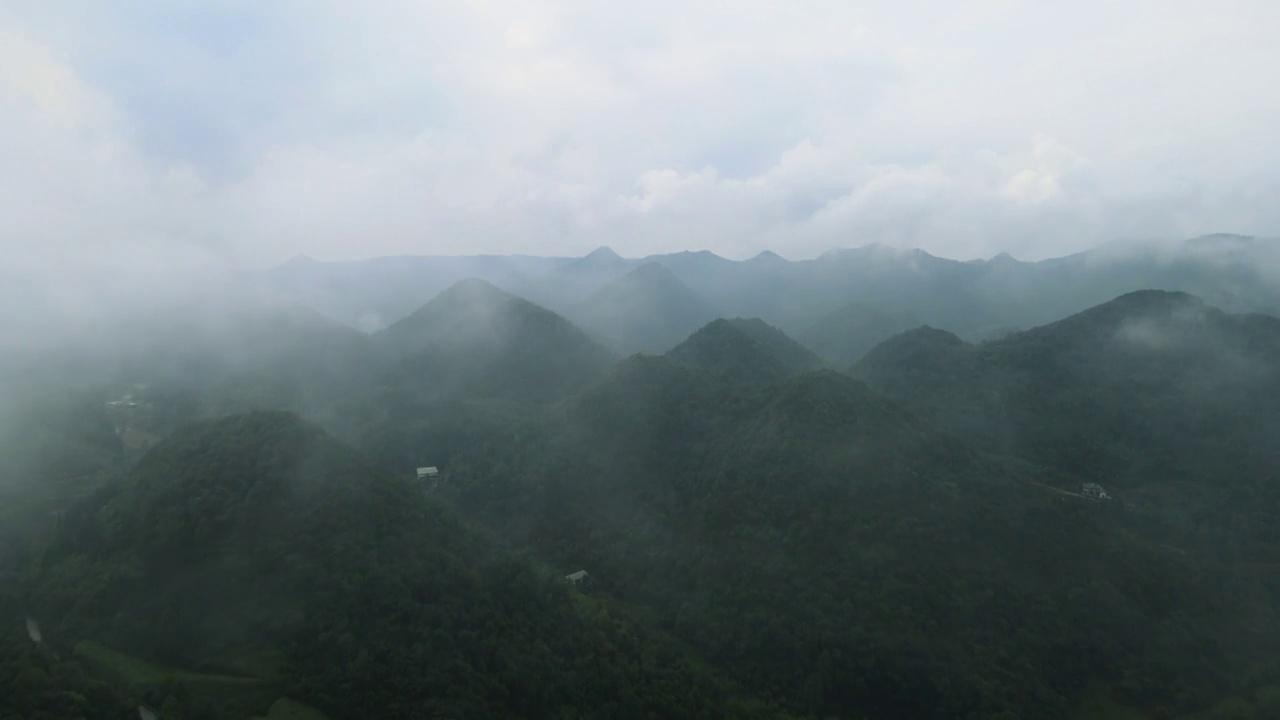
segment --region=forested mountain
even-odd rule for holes
[[[64,386],[62,393],[45,393],[46,388],[13,383],[0,386],[0,574],[6,569],[5,547],[18,533],[48,527],[73,498],[85,494],[110,478],[124,461],[125,449],[106,410],[102,395],[89,388]]]
[[[822,367],[822,360],[777,329],[756,318],[736,318],[732,319],[718,319],[705,326],[667,353],[667,357],[698,368],[723,379],[746,383],[772,383]]]
[[[960,261],[879,245],[834,250],[812,259],[789,261],[769,252],[738,262],[703,251],[624,259],[605,247],[581,259],[478,256],[474,258],[385,258],[356,263],[296,262],[273,271],[266,279],[268,284],[358,328],[375,319],[386,325],[414,310],[450,284],[467,277],[480,278],[561,313],[571,314],[571,308],[647,262],[667,267],[675,278],[727,317],[759,317],[810,344],[842,349],[847,328],[835,321],[830,334],[819,331],[825,318],[852,303],[896,318],[904,315],[973,340],[1045,324],[1135,290],[1154,289],[1189,292],[1227,310],[1280,314],[1280,240],[1216,235],[1163,244],[1117,243],[1063,258],[1024,263],[1005,254],[986,260]]]
[[[592,570],[600,589],[653,609],[662,625],[685,638],[713,664],[797,711],[820,717],[1067,717],[1074,701],[1096,686],[1141,707],[1194,708],[1231,677],[1214,632],[1245,633],[1231,604],[1184,557],[1132,535],[1126,518],[1056,491],[1078,481],[1055,470],[983,455],[935,431],[856,381],[827,370],[750,393],[673,359],[635,357],[576,402],[563,426],[493,452],[456,458],[448,494],[460,508],[516,545]]]
[[[882,310],[855,302],[843,306],[824,316],[798,336],[799,340],[821,357],[839,367],[848,367],[880,343],[896,334],[918,327],[922,324],[911,310]]]
[[[605,286],[565,312],[576,324],[624,355],[639,352],[658,354],[669,350],[698,328],[716,318],[718,313],[707,300],[680,282],[670,270],[656,263],[645,263],[621,278]]]
[[[520,288],[527,284],[526,278],[543,279],[563,265],[573,262],[572,258],[482,255],[478,256],[454,256],[388,257],[359,261],[328,263],[301,256],[269,271],[263,279],[266,285],[313,307],[331,317],[367,332],[376,331],[404,317],[456,283],[471,278],[481,278],[509,289]]]
[[[1280,320],[1268,316],[1227,314],[1188,294],[1142,290],[1058,322],[974,346],[930,327],[904,333],[882,344],[856,365],[852,372],[941,427],[990,448],[1038,460],[1129,487],[1141,483],[1207,482],[1219,486],[1271,477],[1275,456],[1266,440],[1280,430],[1280,368],[1273,359],[1280,350]]]
[[[1148,509],[1179,542],[1252,561],[1273,557],[1280,548],[1280,488],[1274,480],[1278,457],[1273,439],[1280,431],[1280,369],[1274,359],[1280,351],[1280,320],[1268,316],[1227,314],[1187,294],[1145,291],[1128,295],[1053,324],[974,346],[942,331],[922,329],[897,336],[867,355],[852,371],[875,388],[900,401],[933,424],[981,446],[1060,467],[1111,487],[1122,496]],[[1172,519],[1196,518],[1194,525]]]
[[[1182,292],[1138,291],[1042,327],[975,344],[941,328],[923,327],[890,337],[843,375],[761,318],[711,320],[664,355],[617,358],[563,317],[479,279],[455,283],[403,320],[369,337],[306,311],[213,315],[172,349],[160,340],[176,326],[163,324],[130,354],[81,354],[23,377],[23,404],[5,396],[4,459],[24,488],[54,488],[46,500],[18,493],[6,507],[66,511],[0,537],[0,602],[11,617],[37,617],[46,637],[35,653],[22,633],[0,636],[0,662],[21,670],[8,711],[105,717],[138,701],[168,708],[161,717],[248,717],[281,696],[313,705],[333,717],[518,717],[1105,718],[1265,718],[1276,707],[1280,538],[1274,472],[1280,319],[1226,313]],[[149,451],[129,449],[122,423],[168,437]],[[291,413],[225,414],[272,405],[299,411],[341,435],[344,445]],[[674,264],[693,274],[729,262],[691,253]],[[779,258],[757,258],[762,278],[795,271]],[[1082,495],[1085,482],[1102,482],[1111,500]],[[414,468],[439,465],[442,474],[419,485]],[[53,478],[87,477],[71,494]],[[589,584],[570,585],[564,575],[586,569]],[[899,255],[875,251],[863,261],[893,263]]]
[[[387,381],[395,392],[422,397],[456,397],[477,398],[503,396],[553,398],[602,374],[614,360],[612,355],[566,319],[546,309],[505,292],[484,281],[471,279],[455,284],[409,316],[372,336],[373,344],[393,367]]]
[[[387,474],[290,414],[257,413],[189,426],[150,453],[128,480],[82,507],[40,554],[28,602],[41,616],[47,641],[67,650],[75,643],[143,657],[151,662],[242,680],[212,698],[193,696],[180,717],[242,716],[273,692],[284,692],[339,717],[739,717],[723,686],[688,661],[682,649],[617,606],[570,589],[559,570],[517,559],[486,543],[413,481]]]

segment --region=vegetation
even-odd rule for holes
[[[699,330],[668,353],[668,357],[701,369],[732,382],[755,384],[777,382],[823,366],[823,362],[809,350],[757,318],[748,319],[736,318],[715,320]]]
[[[66,512],[0,537],[0,606],[7,616],[39,615],[45,643],[32,643],[17,626],[0,634],[0,717],[133,717],[142,702],[165,718],[332,717],[1013,718],[1259,719],[1276,716],[1280,526],[1271,439],[1280,431],[1280,320],[1223,313],[1181,293],[1136,292],[1053,324],[974,345],[947,331],[925,327],[891,337],[842,374],[762,320],[713,320],[663,356],[614,357],[560,316],[481,282],[464,282],[375,336],[351,335],[316,317],[292,315],[270,333],[239,328],[199,352],[140,354],[97,371],[51,372],[2,408],[13,509],[44,501]],[[127,452],[113,426],[121,423],[165,438],[144,454]],[[826,267],[901,261],[878,251],[828,258]],[[690,254],[667,268],[682,280],[717,261]],[[127,388],[140,407],[123,415],[103,408]],[[1116,499],[1101,502],[1078,494],[1082,482],[1101,482]],[[782,272],[786,261],[762,257],[751,272]],[[442,476],[421,485],[412,469],[437,464]],[[581,569],[592,582],[571,586],[564,575]]]
[[[256,716],[250,720],[328,720],[327,716],[315,709],[286,698],[281,698],[272,704],[266,716]]]
[[[42,550],[29,600],[57,622],[50,626],[53,636],[91,638],[156,663],[136,661],[95,643],[81,644],[78,653],[94,666],[108,666],[132,687],[170,680],[196,692],[202,684],[257,684],[215,665],[215,659],[280,649],[284,661],[268,682],[286,687],[290,695],[339,717],[389,716],[516,717],[568,712],[575,716],[703,717],[725,712],[725,692],[671,641],[632,618],[625,609],[576,596],[560,575],[493,549],[410,482],[382,472],[292,415],[257,412],[187,427],[147,456],[129,480]],[[173,673],[155,664],[199,669],[201,674]]]

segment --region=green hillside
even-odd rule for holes
[[[416,312],[373,336],[373,341],[392,368],[383,378],[382,389],[402,398],[406,396],[425,399],[449,397],[477,398],[494,397],[543,399],[554,398],[601,374],[613,361],[612,355],[564,318],[544,308],[504,292],[481,280],[467,280],[450,287]]]
[[[723,686],[688,661],[684,651],[621,608],[573,591],[557,571],[511,557],[484,541],[440,504],[429,501],[415,482],[388,475],[293,415],[259,412],[192,426],[177,433],[148,455],[127,482],[43,549],[28,602],[40,608],[49,642],[68,644],[91,640],[150,664],[260,680],[335,717],[399,717],[410,710],[427,716],[524,717],[564,713],[606,716],[719,717],[735,715]],[[221,700],[244,715],[267,711],[252,694],[240,698],[229,688]]]
[[[823,366],[822,360],[779,330],[756,318],[717,319],[703,327],[665,355],[678,362],[689,365],[730,381],[748,383],[763,383],[776,382]]]
[[[0,536],[0,611],[39,619],[45,641],[37,647],[16,623],[0,640],[0,717],[122,717],[144,701],[169,718],[272,717],[307,712],[333,717],[1127,718],[1208,720],[1269,718],[1280,684],[1275,463],[1280,320],[1222,312],[1187,294],[1132,293],[1055,323],[976,345],[929,325],[888,338],[843,375],[762,319],[713,320],[665,355],[615,359],[562,317],[482,283],[460,284],[403,323],[358,341],[322,328],[303,343],[263,334],[241,377],[263,379],[262,404],[293,404],[287,380],[262,370],[326,356],[327,343],[358,348],[352,364],[306,368],[310,418],[273,410],[187,423],[187,419],[231,410],[225,375],[160,361],[141,367],[136,410],[104,405],[120,392],[106,372],[52,372],[6,404],[7,461],[63,508],[55,520],[7,526]],[[167,435],[153,450],[123,450],[112,426],[120,420]],[[436,464],[442,475],[423,486],[412,472]],[[1109,500],[1084,495],[1085,482],[1105,485]],[[689,257],[686,272],[728,261]],[[85,476],[75,493],[56,479]],[[582,569],[588,580],[572,586],[564,576]],[[338,430],[340,443],[310,420]]]
[[[1155,707],[1176,686],[1189,704],[1212,695],[1226,668],[1206,672],[1200,661],[1217,653],[1213,632],[1231,621],[1183,557],[1133,536],[1123,515],[1109,516],[1087,502],[1068,501],[1054,487],[1070,487],[1074,479],[1048,469],[986,456],[929,429],[907,412],[853,380],[827,370],[747,395],[699,371],[661,357],[626,360],[606,381],[582,397],[556,441],[542,435],[520,453],[469,458],[457,464],[450,495],[460,508],[504,537],[558,561],[591,568],[601,589],[652,609],[663,626],[690,642],[713,665],[797,712],[823,717],[855,709],[869,717],[1065,717],[1077,696],[1096,683],[1140,706]]]

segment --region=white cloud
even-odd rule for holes
[[[995,0],[959,5],[937,1],[680,3],[664,0],[633,6],[587,2],[290,2],[191,3],[180,8],[139,2],[31,4],[0,18],[0,149],[5,153],[0,228],[11,255],[43,254],[50,263],[71,252],[128,258],[220,253],[261,265],[299,253],[336,258],[412,252],[583,252],[603,243],[633,255],[699,246],[742,258],[767,247],[797,257],[874,240],[963,257],[1009,251],[1022,258],[1059,254],[1121,236],[1183,236],[1218,230],[1280,235],[1280,144],[1274,90],[1280,79],[1276,5],[1260,0],[1224,7],[1188,0],[1032,4]]]

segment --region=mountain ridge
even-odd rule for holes
[[[721,318],[708,323],[667,353],[665,357],[690,365],[736,382],[759,383],[775,382],[823,367],[823,362],[809,350],[789,337],[785,333],[757,318]]]
[[[724,316],[759,317],[794,335],[802,334],[825,316],[852,302],[890,313],[915,312],[920,322],[944,327],[971,340],[1043,324],[1109,300],[1126,292],[1148,288],[1192,292],[1232,311],[1280,312],[1280,243],[1257,238],[1223,240],[1217,235],[1160,244],[1113,243],[1065,257],[1023,262],[1001,253],[986,261],[961,261],[934,256],[924,251],[877,244],[835,249],[814,258],[788,260],[765,251],[750,259],[731,260],[707,251],[662,254],[630,259],[601,248],[582,258],[487,257],[385,259],[379,264],[321,264],[275,286],[357,327],[365,315],[389,321],[405,316],[465,271],[562,313],[646,261],[665,265],[684,284],[707,299]]]
[[[659,353],[668,350],[695,329],[717,316],[717,312],[710,302],[680,281],[670,269],[655,262],[643,262],[617,280],[603,287],[568,311],[569,316],[590,332],[623,354],[636,352]]]

